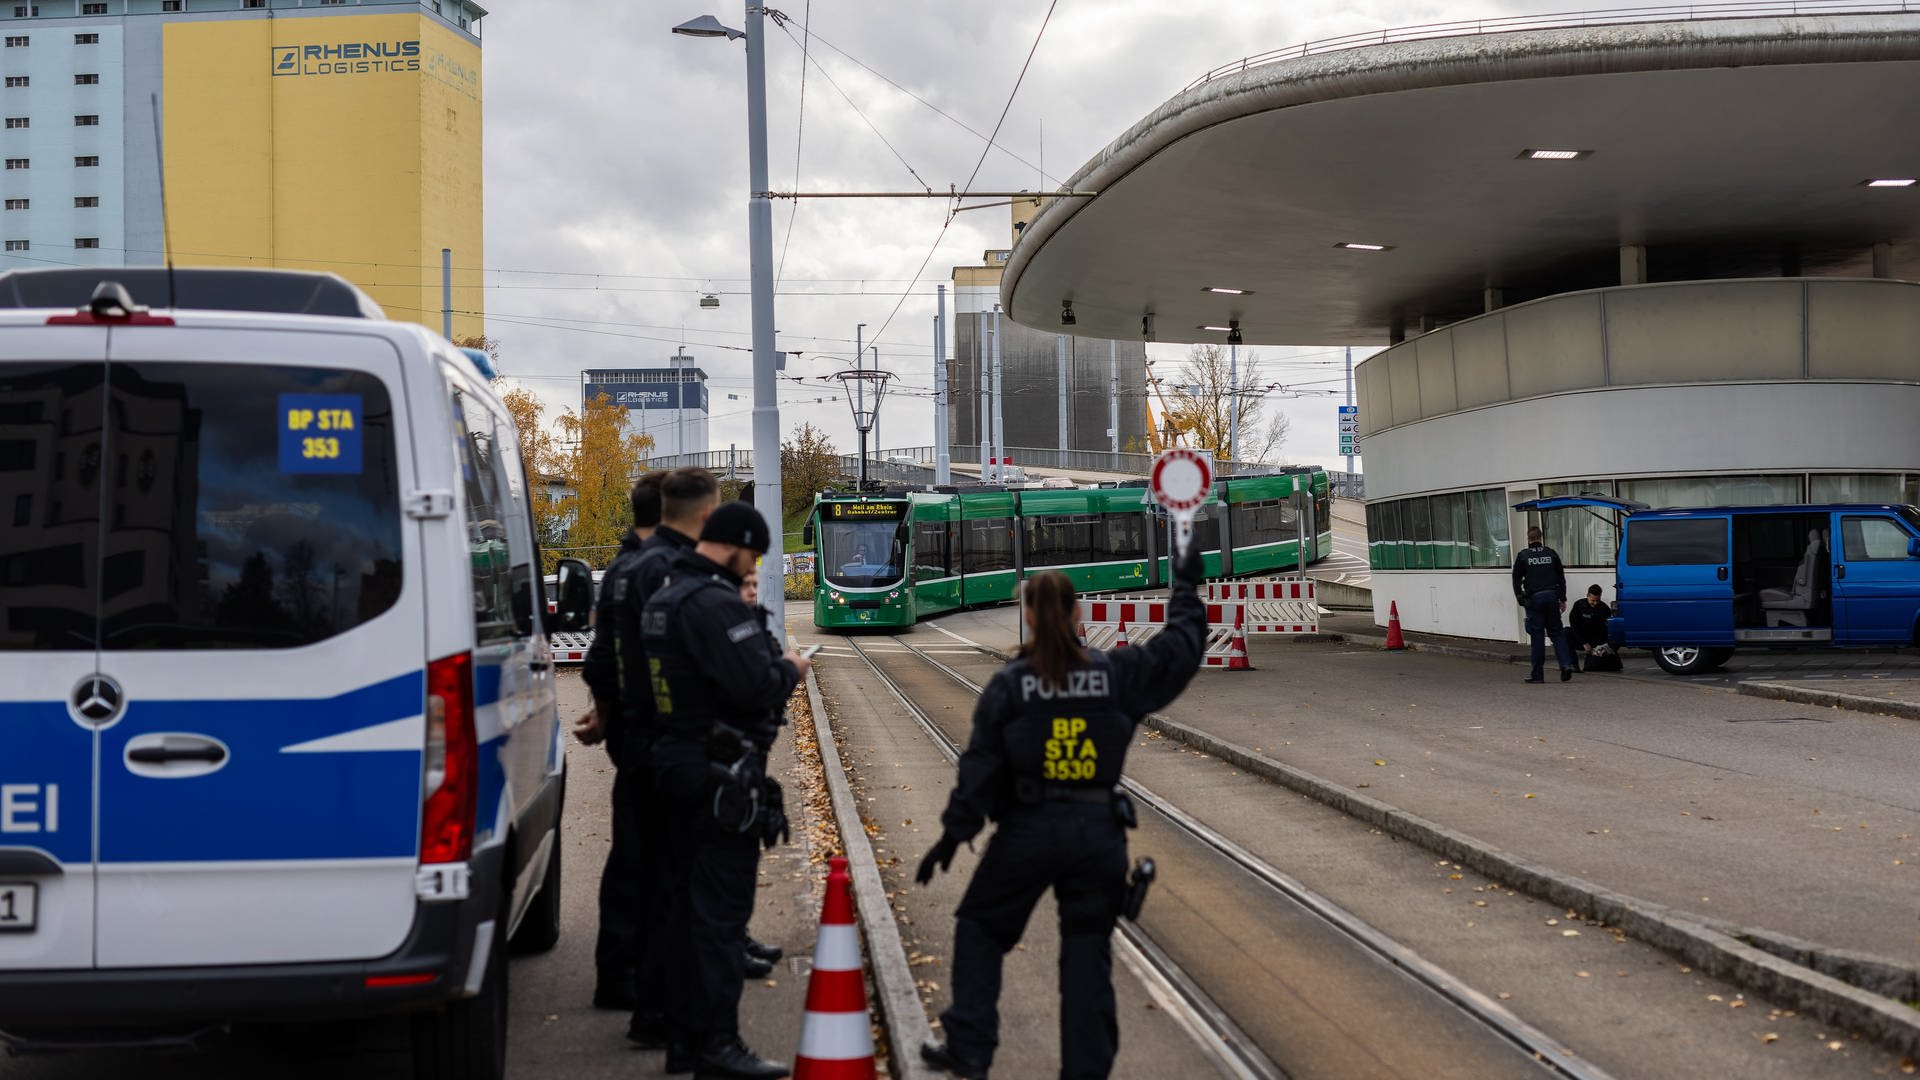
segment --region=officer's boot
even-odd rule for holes
[[[779,1080],[790,1075],[786,1066],[759,1056],[747,1046],[737,1034],[710,1037],[695,1063],[696,1079],[723,1078],[731,1080]]]
[[[988,1067],[969,1062],[953,1053],[946,1043],[929,1038],[922,1045],[920,1052],[923,1061],[934,1068],[949,1073],[962,1080],[988,1080]]]
[[[745,950],[748,956],[757,958],[770,963],[776,963],[784,957],[784,951],[780,947],[760,942],[749,935],[746,939]]]

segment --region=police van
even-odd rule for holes
[[[558,939],[564,752],[526,478],[510,416],[468,356],[418,326],[388,321],[368,297],[334,275],[271,271],[116,269],[0,273],[0,652],[0,1040],[25,1049],[114,1041],[171,1042],[238,1021],[413,1013],[417,1076],[494,1078],[504,1072],[509,948],[545,950]],[[584,564],[568,563],[558,589],[561,615],[584,615]]]

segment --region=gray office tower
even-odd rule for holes
[[[1001,357],[1001,411],[1005,440],[1015,464],[1022,464],[1019,448],[1060,448],[1060,342],[1065,334],[1068,450],[1107,451],[1113,448],[1111,409],[1117,399],[1119,449],[1147,453],[1145,346],[1140,342],[1073,337],[1070,325],[1040,330],[1018,325],[1003,313],[998,320]],[[966,449],[981,445],[981,373],[991,374],[993,314],[1009,249],[987,250],[983,265],[954,267],[953,355],[949,365],[949,438],[959,460]],[[1014,200],[1012,233],[1016,236],[1040,209],[1041,198]],[[1111,377],[1117,371],[1117,395]]]

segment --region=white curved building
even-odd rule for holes
[[[1692,20],[1628,12],[1454,27],[1308,46],[1205,78],[1141,121],[1067,182],[1097,197],[1054,202],[1028,228],[1010,258],[1002,300],[1015,319],[1044,329],[1070,299],[1084,333],[1137,334],[1150,325],[1159,340],[1220,340],[1197,327],[1237,324],[1246,343],[1389,345],[1356,371],[1378,618],[1395,602],[1406,629],[1518,641],[1523,635],[1507,572],[1528,521],[1508,508],[1539,493],[1603,492],[1659,506],[1844,500],[1920,502],[1920,183],[1920,13],[1812,3],[1779,17],[1769,7],[1701,6]],[[1544,522],[1578,592],[1596,582],[1611,594],[1614,522],[1583,512],[1555,512]]]

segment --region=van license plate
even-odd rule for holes
[[[0,883],[0,933],[15,931],[31,931],[35,929],[37,918],[37,885],[29,883]]]

